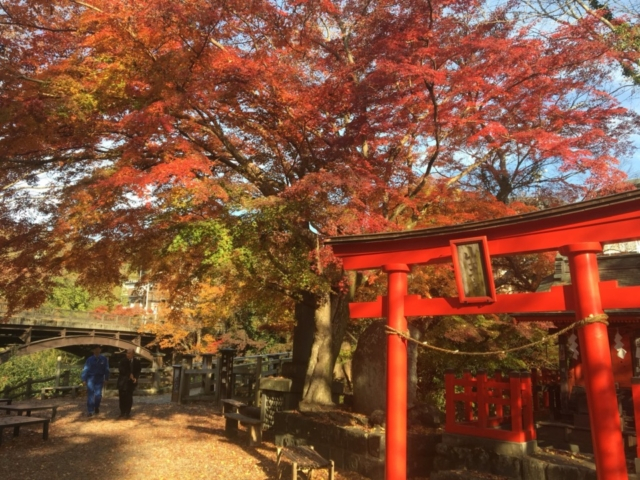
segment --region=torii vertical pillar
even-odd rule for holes
[[[612,366],[607,328],[604,323],[591,323],[579,329],[578,333],[591,426],[591,433],[595,455],[597,478],[601,480],[624,480],[628,478]],[[571,274],[571,280],[576,302],[576,318],[581,320],[593,315],[604,314],[599,289],[599,276],[596,255],[602,251],[601,243],[590,242],[570,245],[562,249],[562,253],[568,256]]]
[[[386,435],[385,476],[386,480],[406,480],[407,454],[407,344],[406,340],[397,335],[387,335],[387,350]],[[388,275],[388,299],[387,323],[390,327],[402,332],[407,331],[407,323],[404,311],[405,298],[407,294],[407,274],[411,269],[405,264],[391,264],[384,266],[384,270]]]

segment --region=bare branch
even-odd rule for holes
[[[100,13],[104,13],[104,11],[97,7],[82,1],[78,0],[68,0],[72,3],[76,4],[80,6],[83,6],[92,10],[96,11]]]

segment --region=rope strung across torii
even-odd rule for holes
[[[385,327],[386,333],[390,335],[396,335],[408,341],[416,344],[422,347],[440,352],[454,355],[483,356],[500,355],[529,348],[546,343],[552,339],[561,335],[575,328],[582,328],[589,324],[596,323],[602,323],[609,326],[608,315],[604,314],[591,315],[584,319],[575,322],[553,334],[548,335],[541,340],[524,345],[512,348],[497,351],[481,352],[462,352],[458,350],[451,350],[431,345],[426,342],[422,342],[411,337],[408,332],[402,332],[387,325]]]

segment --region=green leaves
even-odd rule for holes
[[[56,374],[56,370],[57,358],[60,357],[63,364],[63,370],[71,370],[71,384],[77,384],[80,380],[80,373],[82,369],[81,358],[63,351],[55,349],[51,349],[24,356],[17,356],[13,357],[6,362],[0,365],[0,394],[3,388],[18,384],[24,381],[28,378],[36,379],[49,377]],[[49,384],[38,384],[37,388],[54,385],[52,380]]]
[[[443,225],[518,213],[530,194],[536,206],[619,188],[623,175],[615,157],[625,155],[638,118],[598,88],[610,75],[610,64],[598,61],[619,51],[564,25],[543,38],[531,38],[535,24],[519,25],[509,5],[495,9],[494,2],[399,0],[394,5],[358,0],[334,2],[190,2],[100,0],[96,10],[61,1],[52,10],[4,2],[0,16],[12,18],[11,25],[0,25],[0,100],[0,209],[4,247],[25,254],[0,255],[2,293],[13,306],[32,306],[45,299],[51,277],[71,271],[92,291],[123,279],[123,265],[145,273],[144,281],[163,286],[175,313],[198,304],[204,286],[232,285],[223,295],[230,305],[251,304],[251,310],[274,322],[292,320],[292,303],[349,289],[341,265],[321,243],[324,237]],[[425,278],[423,292],[446,293],[451,287],[440,272]],[[43,240],[29,250],[15,246],[30,244],[24,228],[40,221]],[[637,32],[619,23],[620,48],[635,49]],[[41,177],[53,184],[42,196],[24,189],[23,178],[36,187]],[[79,292],[68,292],[78,309],[85,301]],[[379,293],[381,281],[372,283],[365,295]],[[233,317],[233,311],[207,315]]]
[[[231,235],[229,231],[222,223],[215,220],[206,220],[176,227],[177,232],[166,250],[170,253],[184,253],[195,250],[200,250],[202,257],[202,264],[214,267],[220,267],[229,262],[231,258],[231,254],[233,250],[233,243]]]

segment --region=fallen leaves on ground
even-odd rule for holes
[[[22,427],[18,438],[12,438],[13,429],[5,429],[0,447],[0,478],[4,480],[25,480],[90,478],[140,480],[206,479],[247,480],[276,479],[276,449],[273,443],[265,442],[259,447],[248,447],[248,434],[243,429],[235,440],[227,438],[224,432],[224,419],[211,404],[179,405],[168,403],[168,396],[135,398],[132,419],[118,420],[118,398],[104,398],[100,414],[90,418],[85,417],[84,399],[65,400],[66,405],[60,408],[55,421],[51,424],[49,441],[42,441],[41,427]],[[364,480],[364,477],[352,472],[336,471],[336,480]],[[313,479],[327,479],[326,471],[316,471]],[[52,399],[50,403],[62,403]],[[290,478],[290,472],[283,478]]]

